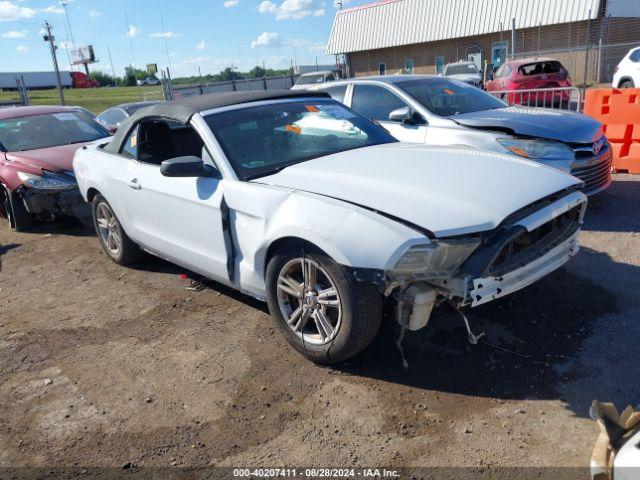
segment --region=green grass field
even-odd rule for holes
[[[152,87],[125,87],[82,89],[68,89],[64,90],[65,103],[69,106],[81,106],[97,114],[111,106],[123,103],[144,100],[162,100],[162,90],[160,86]],[[29,96],[31,105],[60,105],[57,89],[49,89],[47,90],[29,90]],[[18,92],[0,92],[0,101],[15,99],[19,98]],[[139,97],[142,92],[142,99]]]

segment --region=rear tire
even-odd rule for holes
[[[106,254],[116,263],[122,265],[126,265],[138,261],[142,258],[143,254],[138,245],[130,239],[124,231],[120,223],[108,202],[102,195],[96,194],[92,202],[93,222],[97,235]]]
[[[624,89],[631,88],[635,88],[635,86],[633,80],[625,80],[625,81],[621,83],[619,88]]]
[[[22,201],[16,193],[11,191],[7,188],[0,186],[3,191],[4,203],[3,207],[4,209],[11,228],[18,232],[26,231],[33,227],[35,223],[34,217],[30,214],[28,212]]]
[[[311,361],[326,365],[340,363],[362,351],[374,340],[380,325],[382,316],[382,296],[374,285],[357,281],[341,266],[321,251],[306,247],[303,254],[302,249],[289,246],[277,250],[269,261],[266,274],[267,301],[271,315],[291,345]],[[303,258],[305,269],[303,273]]]

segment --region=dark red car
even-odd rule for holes
[[[79,193],[72,165],[74,154],[82,145],[109,136],[109,132],[81,110],[68,107],[47,106],[43,107],[24,107],[0,109],[0,214],[8,219],[11,227],[17,230],[26,230],[37,220],[50,220],[58,216],[74,216],[83,221],[90,219],[91,212]]]
[[[544,59],[534,58],[508,61],[498,68],[491,80],[487,81],[485,88],[489,92],[504,92],[499,96],[508,103],[513,104],[543,106],[552,106],[560,104],[568,104],[570,100],[570,93],[566,90],[560,90],[545,92],[526,92],[526,90],[539,89],[555,89],[573,86],[567,69],[558,61],[553,59]]]

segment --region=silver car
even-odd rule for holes
[[[380,124],[399,140],[434,145],[465,146],[527,158],[572,174],[584,182],[583,192],[590,195],[603,190],[610,185],[612,153],[600,123],[584,115],[560,110],[511,106],[483,91],[464,82],[444,77],[421,75],[392,75],[351,79],[315,86],[313,90],[326,91],[334,98]]]
[[[479,88],[483,88],[482,73],[473,62],[460,61],[455,63],[447,64],[444,71],[444,76],[454,79],[459,80]]]

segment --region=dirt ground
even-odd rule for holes
[[[592,399],[615,401],[619,407],[639,403],[640,321],[640,178],[619,174],[609,191],[592,199],[581,238],[582,250],[566,267],[515,295],[470,311],[474,330],[487,332],[477,347],[467,344],[461,319],[445,308],[437,311],[427,329],[409,335],[404,344],[409,370],[403,369],[392,322],[388,318],[372,347],[348,363],[332,369],[314,366],[289,347],[271,322],[264,305],[213,283],[201,292],[187,291],[182,269],[152,257],[131,269],[108,261],[93,233],[69,222],[44,225],[30,233],[12,233],[4,223],[0,229],[0,467],[252,467],[353,467],[513,466],[587,468],[598,428],[587,416]]]

